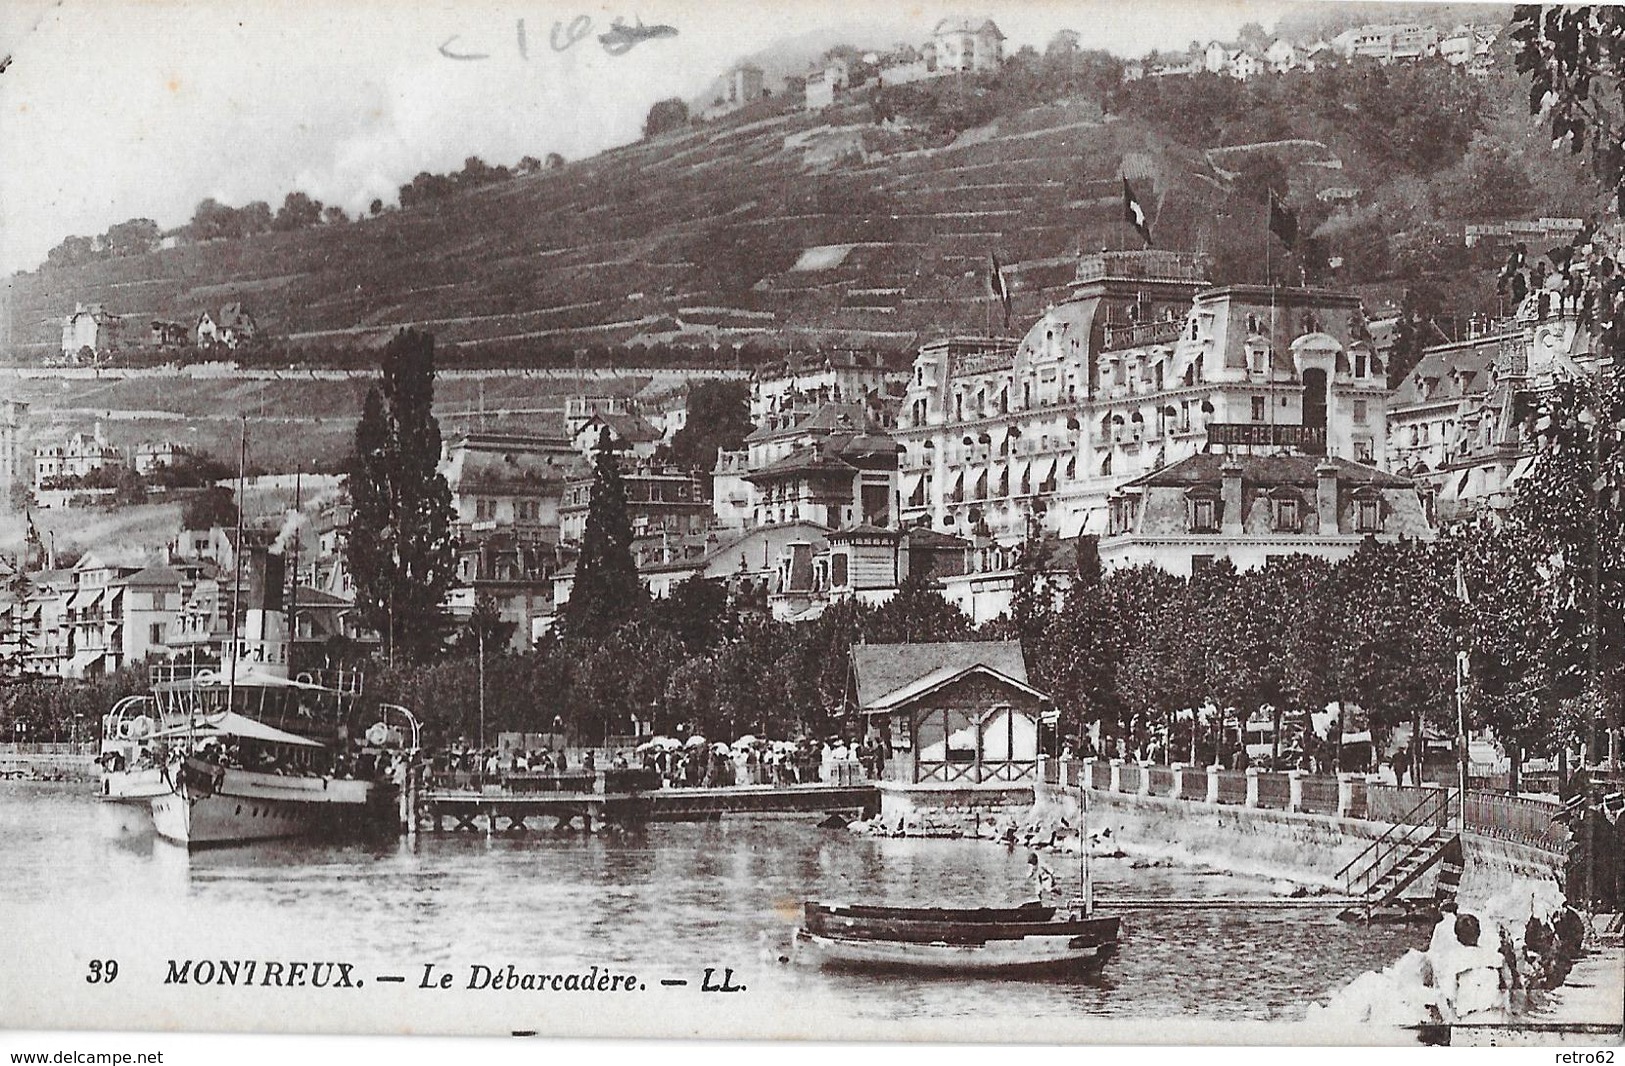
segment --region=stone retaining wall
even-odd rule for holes
[[[1355,818],[1281,811],[1090,790],[1088,824],[1092,834],[1109,828],[1127,850],[1165,855],[1179,861],[1218,867],[1244,874],[1287,879],[1342,890],[1336,874],[1390,827],[1386,824]],[[1560,876],[1562,857],[1519,844],[1470,834],[1462,835],[1466,859],[1460,893],[1464,900],[1481,900],[1508,894],[1537,892],[1548,896]],[[1078,817],[1079,791],[1067,786],[1041,785],[1034,791],[1038,810],[1054,809],[1070,818]],[[1422,879],[1420,892],[1428,891],[1434,872]]]
[[[0,752],[0,777],[23,777],[56,780],[93,781],[98,780],[100,769],[93,755],[77,754],[49,754]]]
[[[1019,816],[1031,810],[1034,798],[1034,787],[1029,784],[904,784],[884,781],[877,783],[880,799],[880,816],[887,821],[909,817],[927,811],[944,811],[987,814],[1004,813]]]

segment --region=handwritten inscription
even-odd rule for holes
[[[645,25],[640,18],[632,25],[627,25],[623,18],[616,17],[607,31],[596,37],[605,54],[622,57],[643,41],[677,37],[679,31],[673,26],[663,24]],[[590,16],[579,15],[568,22],[554,21],[548,35],[548,43],[553,52],[562,54],[593,35],[594,24]],[[461,61],[478,61],[492,58],[494,53],[462,42],[462,35],[454,35],[439,45],[438,51],[446,58]],[[526,21],[522,18],[517,20],[515,30],[516,51],[522,61],[530,61],[531,53]]]

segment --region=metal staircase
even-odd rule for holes
[[[1346,895],[1359,902],[1339,914],[1343,920],[1370,920],[1373,909],[1393,903],[1421,876],[1460,847],[1459,835],[1446,830],[1449,811],[1449,791],[1440,789],[1425,797],[1338,873]]]

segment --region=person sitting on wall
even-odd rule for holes
[[[1463,914],[1456,918],[1454,933],[1458,946],[1448,953],[1443,974],[1436,973],[1444,1005],[1449,1011],[1448,1019],[1460,1022],[1486,1021],[1503,1014],[1507,1000],[1506,991],[1510,984],[1505,973],[1505,962],[1499,949],[1480,945],[1481,926],[1475,915]]]

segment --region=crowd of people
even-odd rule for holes
[[[1473,914],[1458,912],[1454,903],[1444,903],[1426,954],[1424,976],[1435,997],[1432,1002],[1441,1022],[1503,1021],[1527,1007],[1530,993],[1559,986],[1580,950],[1584,930],[1583,921],[1573,909],[1565,907],[1551,923],[1531,914],[1519,940],[1506,928],[1490,921],[1488,928]]]
[[[835,735],[821,742],[806,737],[796,741],[768,741],[746,736],[731,744],[706,742],[699,737],[684,743],[650,741],[635,751],[644,768],[658,774],[665,787],[727,787],[739,785],[763,785],[783,787],[805,784],[844,784],[880,778],[885,764],[884,748],[878,740],[868,739],[856,743]]]
[[[1483,902],[1484,909],[1470,914],[1448,900],[1440,905],[1440,916],[1425,950],[1413,950],[1382,972],[1367,972],[1333,996],[1331,1003],[1310,1010],[1309,1021],[1377,1022],[1387,1024],[1506,1024],[1538,1008],[1543,991],[1561,987],[1583,948],[1585,921],[1570,905],[1528,902],[1524,917],[1510,918],[1511,900],[1501,897]]]
[[[447,747],[424,753],[429,769],[434,777],[453,785],[494,784],[523,775],[586,776],[605,770],[641,769],[657,777],[662,788],[702,788],[756,785],[782,787],[810,784],[848,784],[882,777],[886,761],[885,747],[877,738],[854,741],[834,735],[822,741],[809,738],[775,741],[746,736],[732,743],[712,742],[697,736],[681,741],[657,736],[631,749],[501,748],[481,747],[459,741]]]

